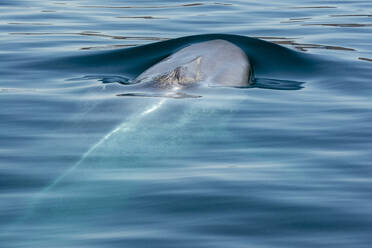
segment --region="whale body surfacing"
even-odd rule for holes
[[[251,68],[248,57],[242,49],[232,43],[225,40],[217,39],[193,44],[182,49],[159,62],[146,70],[137,77],[134,82],[158,88],[169,89],[178,89],[192,86],[198,83],[205,84],[209,86],[225,86],[242,87],[250,85]]]

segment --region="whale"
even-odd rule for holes
[[[287,90],[296,90],[301,89],[303,82],[266,78],[254,78],[253,67],[247,54],[242,48],[229,41],[221,39],[214,39],[190,44],[179,49],[179,50],[155,63],[141,73],[132,80],[124,83],[130,92],[117,94],[117,96],[161,97],[174,98],[197,98],[202,96],[196,95],[192,95],[185,92],[188,88],[203,87],[224,87],[247,88],[257,88]]]
[[[228,41],[219,39],[195,43],[184,47],[145,70],[133,80],[131,82],[131,90],[150,89],[167,90],[166,94],[157,94],[153,92],[150,94],[135,92],[137,93],[129,93],[117,94],[120,96],[156,96],[177,98],[184,97],[195,97],[178,91],[197,86],[207,86],[211,87],[216,86],[243,87],[249,86],[252,82],[252,69],[247,55],[240,47]]]
[[[152,66],[139,75],[135,80],[136,83],[144,83],[149,84],[154,87],[163,88],[172,88],[177,87],[181,88],[193,86],[198,83],[203,83],[212,86],[246,86],[250,84],[251,66],[248,58],[244,51],[239,47],[228,41],[220,39],[215,39],[190,45],[167,57],[158,63]]]

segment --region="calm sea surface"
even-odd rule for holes
[[[294,0],[272,1],[115,1],[111,0],[73,1],[7,0],[0,3],[0,247],[76,248],[93,247],[214,247],[269,247],[305,247],[370,248],[372,240],[372,4],[370,0],[338,1]],[[183,47],[199,42],[214,39],[225,39],[241,47],[249,57],[255,72],[256,84],[252,88],[197,87],[187,92],[200,98],[125,97],[116,95],[128,92],[128,86],[122,83],[134,78],[147,68]]]

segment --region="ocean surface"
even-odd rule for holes
[[[268,248],[284,247],[370,248],[372,240],[372,0],[338,1],[334,0],[232,1],[119,1],[107,0],[75,1],[7,0],[0,3],[0,248],[26,247],[49,248],[123,247]],[[182,48],[200,42],[214,39],[228,40],[244,50],[253,66],[255,82],[251,87],[241,88],[204,86],[187,89],[187,93],[198,97],[175,98],[151,96],[151,89],[144,88],[144,96],[117,96],[128,93],[128,83],[149,67]]]

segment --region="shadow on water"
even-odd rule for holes
[[[146,45],[110,51],[94,52],[87,54],[83,54],[68,56],[64,58],[54,59],[32,65],[27,64],[26,68],[35,67],[45,70],[60,70],[73,71],[83,73],[94,73],[98,71],[103,74],[118,74],[130,78],[134,78],[146,69],[178,50],[194,43],[217,39],[223,39],[232,42],[244,50],[248,56],[255,72],[257,76],[263,76],[273,78],[280,75],[283,79],[308,78],[314,71],[315,58],[307,54],[297,52],[287,48],[268,42],[259,39],[235,35],[215,34],[209,35],[196,35],[158,42]]]

